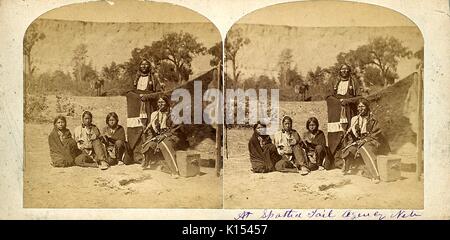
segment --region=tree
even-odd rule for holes
[[[203,55],[206,53],[206,49],[202,43],[198,43],[195,37],[191,34],[182,32],[178,33],[173,32],[163,35],[163,39],[153,42],[150,46],[146,45],[142,48],[134,48],[131,52],[131,58],[120,66],[123,66],[125,79],[129,81],[135,77],[138,71],[140,62],[144,59],[147,59],[151,64],[151,68],[152,74],[158,73],[161,79],[173,82],[181,82],[189,79],[189,75],[192,75],[191,63],[194,57],[199,55]]]
[[[120,65],[116,64],[113,60],[109,66],[105,65],[102,69],[101,74],[101,78],[105,79],[107,81],[114,83],[118,82],[120,78],[120,71],[121,73]]]
[[[410,58],[413,53],[404,46],[401,41],[393,37],[377,37],[369,40],[369,43],[358,47],[356,50],[351,50],[347,53],[342,52],[337,55],[337,62],[333,68],[335,76],[338,74],[338,70],[342,64],[346,63],[352,67],[352,76],[359,78],[358,72],[364,75],[368,66],[374,67],[379,69],[379,75],[383,86],[387,86],[389,83],[393,83],[399,77],[396,72],[399,59],[402,58]],[[376,75],[374,69],[370,69],[370,74],[372,77]]]
[[[85,81],[84,80],[83,76],[85,75],[84,71],[86,68],[86,61],[88,56],[87,53],[88,52],[86,44],[80,44],[74,49],[73,53],[74,55],[72,59],[73,65],[74,63],[73,72],[74,78],[79,82]]]
[[[284,49],[280,54],[279,58],[278,65],[280,69],[279,72],[279,80],[281,87],[285,86],[290,85],[290,81],[288,81],[289,75],[291,69],[291,65],[293,61],[293,58],[292,49]]]
[[[244,46],[249,44],[250,43],[250,39],[242,37],[242,29],[240,28],[236,28],[238,29],[233,29],[229,31],[226,38],[225,45],[225,53],[226,61],[231,61],[233,74],[233,81],[237,84],[239,76],[241,72],[238,70],[237,61],[237,54],[240,49]]]
[[[321,68],[320,66],[317,66],[315,70],[313,72],[312,70],[308,71],[307,75],[306,76],[306,81],[311,84],[317,85],[322,84],[325,82],[325,78],[326,70]]]
[[[206,47],[204,47],[202,43],[197,42],[196,37],[189,33],[185,33],[181,32],[179,33],[171,32],[173,33],[164,34],[162,40],[156,41],[152,44],[150,48],[150,52],[154,60],[158,63],[165,61],[170,63],[174,65],[177,76],[177,81],[182,82],[188,79],[190,74],[192,74],[191,63],[194,57],[200,55],[204,55],[206,52]]]
[[[23,41],[24,49],[23,51],[26,65],[25,70],[26,70],[25,74],[28,76],[27,81],[27,82],[32,79],[32,75],[35,69],[32,59],[31,54],[33,48],[38,41],[45,39],[46,35],[43,33],[38,31],[37,26],[38,25],[33,24],[28,28]],[[32,83],[27,83],[27,87],[28,85]]]
[[[261,75],[258,77],[257,84],[257,89],[271,89],[278,88],[277,84],[275,80],[270,78],[266,75]]]
[[[151,51],[150,46],[145,45],[143,48],[134,48],[131,52],[131,58],[126,62],[122,64],[121,65],[121,66],[124,70],[124,75],[125,81],[129,82],[131,84],[133,80],[136,76],[136,74],[138,71],[140,62],[145,58],[151,62],[151,71],[155,72],[155,66],[153,58],[151,54]]]
[[[414,57],[418,59],[419,59],[419,63],[416,65],[416,69],[420,70],[418,71],[423,71],[424,61],[424,49],[422,46],[422,48],[414,53]]]
[[[365,69],[364,74],[364,78],[365,82],[372,86],[375,85],[383,86],[384,83],[381,75],[381,71],[378,68],[370,66],[367,66]]]
[[[371,59],[370,63],[378,67],[381,72],[381,76],[384,81],[384,86],[388,85],[389,79],[393,82],[390,78],[394,77],[394,80],[399,77],[396,73],[399,58],[405,58],[403,57],[411,58],[412,52],[408,48],[402,45],[402,42],[393,37],[376,37],[378,38],[371,39],[365,51],[369,51]]]
[[[295,69],[288,69],[286,73],[287,78],[286,82],[286,86],[289,87],[295,86],[295,85],[299,84],[303,84],[304,82],[304,77],[298,72],[297,68],[293,68]]]
[[[213,57],[210,61],[210,65],[213,67],[217,66],[222,60],[222,42],[218,42],[212,47],[208,49],[208,54],[212,55]]]

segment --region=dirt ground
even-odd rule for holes
[[[252,129],[228,129],[227,136],[228,157],[224,163],[224,208],[365,208],[390,209],[396,208],[411,209],[423,209],[424,194],[423,189],[423,181],[418,181],[414,171],[402,171],[400,180],[392,182],[382,182],[375,184],[368,179],[358,175],[343,175],[339,169],[327,171],[315,171],[306,176],[294,173],[285,173],[275,172],[263,174],[255,174],[250,171],[251,166],[248,154],[247,144],[252,134]],[[302,133],[307,118],[313,113],[318,117],[320,123],[326,122],[326,106],[325,102],[295,103],[281,102],[280,107],[280,113],[296,113],[293,117],[295,129]],[[416,163],[417,155],[415,155],[416,147],[410,143],[406,143],[394,153],[402,157],[402,164]],[[326,126],[322,126],[322,130],[326,131]]]
[[[53,168],[50,164],[50,159],[47,139],[52,127],[52,123],[26,123],[25,128],[25,155],[24,178],[24,208],[31,208],[222,208],[222,177],[217,177],[214,168],[200,167],[201,174],[196,177],[172,179],[168,174],[155,170],[142,170],[138,164],[128,166],[124,165],[113,166],[109,169],[104,171],[97,168],[83,168],[79,167],[61,168]],[[94,122],[100,128],[104,126],[104,118],[109,111],[116,111],[119,115],[120,123],[126,123],[125,97],[72,97],[70,101],[76,105],[76,113],[74,117],[68,117],[68,128],[72,131],[79,122],[82,108],[92,110],[94,117]],[[49,96],[48,104],[50,109],[45,113],[52,117],[56,115],[54,105],[56,101],[54,96]],[[208,150],[213,150],[214,144],[207,141],[199,146],[207,156]]]

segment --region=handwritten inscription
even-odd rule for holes
[[[370,210],[342,210],[324,209],[302,210],[287,209],[283,210],[263,209],[262,212],[253,212],[245,210],[239,213],[235,220],[260,219],[264,220],[287,219],[327,219],[329,220],[334,219],[357,220],[373,219],[382,220],[413,219],[422,216],[421,214],[414,210],[381,211],[381,210],[376,211]]]
[[[277,212],[273,210],[270,210],[264,209],[262,214],[260,215],[259,219],[269,220],[274,219],[285,219],[300,218],[302,217],[302,213],[298,211],[296,211],[292,209],[285,210],[281,212]]]
[[[413,210],[410,211],[400,210],[398,212],[391,215],[391,219],[406,219],[411,218],[420,217],[421,215]]]

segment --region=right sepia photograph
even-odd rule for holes
[[[325,208],[382,209],[424,209],[423,146],[423,92],[424,42],[420,29],[406,16],[393,10],[375,5],[340,1],[310,1],[278,4],[254,11],[240,19],[227,33],[225,44],[225,108],[223,202],[224,208],[248,209],[271,208],[292,208],[296,209]]]

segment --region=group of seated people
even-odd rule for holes
[[[133,81],[133,89],[129,92],[137,92],[139,98],[137,105],[139,126],[130,126],[139,130],[127,133],[129,140],[125,136],[125,129],[119,123],[119,117],[113,111],[106,116],[106,126],[101,132],[93,122],[93,115],[88,110],[82,113],[81,125],[75,128],[73,136],[67,128],[66,118],[62,116],[57,116],[54,121],[54,128],[50,134],[48,140],[50,149],[51,165],[55,167],[67,167],[71,166],[90,167],[97,167],[104,170],[121,162],[127,165],[135,163],[141,163],[143,170],[156,165],[163,171],[169,173],[176,178],[179,174],[175,159],[175,147],[179,140],[175,133],[179,126],[174,126],[170,118],[170,105],[169,98],[161,93],[165,85],[151,72],[151,61],[144,59],[139,63],[139,67],[136,77]],[[156,98],[151,93],[158,93]],[[131,143],[131,136],[134,141]]]
[[[51,160],[51,165],[55,167],[67,167],[74,166],[99,168],[104,170],[121,162],[127,165],[135,163],[131,150],[125,136],[125,129],[119,123],[119,118],[117,114],[113,112],[109,113],[106,117],[106,125],[101,132],[93,122],[93,117],[92,113],[88,111],[83,111],[81,118],[81,125],[74,128],[73,137],[67,126],[67,122],[64,116],[57,116],[54,121],[54,127],[48,138]],[[140,162],[145,170],[150,164],[156,164],[159,160],[163,160],[161,170],[177,176],[178,172],[174,158],[175,152],[173,147],[178,139],[174,133],[175,128],[171,123],[169,115],[168,99],[161,96],[158,100],[158,109],[151,114],[148,125],[144,127],[144,140],[139,151],[146,157]],[[159,158],[158,153],[162,153],[164,159]]]
[[[378,122],[370,111],[369,103],[365,98],[360,98],[357,103],[358,115],[351,118],[350,125],[343,136],[342,140],[344,143],[332,154],[326,143],[325,135],[323,131],[319,129],[319,123],[316,117],[309,118],[306,122],[306,131],[301,135],[294,129],[292,129],[293,119],[288,116],[284,116],[281,121],[281,129],[271,137],[265,131],[266,125],[260,122],[256,123],[253,128],[253,134],[248,144],[252,171],[256,173],[265,173],[274,171],[299,173],[306,176],[310,171],[321,170],[329,170],[335,167],[334,162],[334,158],[341,158],[345,161],[342,167],[344,174],[348,174],[357,163],[362,160],[365,171],[365,175],[377,182],[379,181],[379,176],[376,163],[376,155],[386,152],[387,147],[384,142]]]

